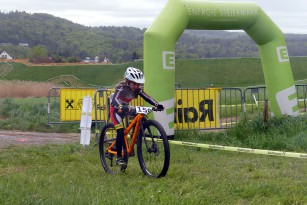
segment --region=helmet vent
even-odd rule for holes
[[[125,76],[126,79],[136,83],[141,83],[142,85],[145,81],[143,72],[138,69],[132,67],[128,67],[126,71]]]

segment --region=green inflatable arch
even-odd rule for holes
[[[185,0],[169,0],[167,4],[151,26],[146,31],[144,37],[144,70],[146,78],[145,89],[151,96],[153,96],[166,107],[165,112],[154,114],[154,118],[162,123],[168,135],[174,135],[174,101],[175,79],[175,46],[176,42],[185,29],[210,30],[243,30],[255,41],[259,48],[268,96],[270,103],[270,109],[275,116],[287,115],[298,116],[298,109],[296,91],[286,45],[283,34],[280,30],[264,12],[259,6],[251,2],[246,3],[232,2],[199,1]]]

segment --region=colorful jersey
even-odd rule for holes
[[[154,106],[158,103],[152,98],[144,92],[142,88],[138,88],[136,91],[132,91],[129,86],[127,82],[122,82],[115,88],[115,92],[113,95],[111,99],[111,104],[113,107],[117,107],[121,105],[128,105],[130,102],[132,100],[140,95],[144,100]]]

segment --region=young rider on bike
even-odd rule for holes
[[[125,117],[125,113],[129,111],[129,104],[132,99],[137,98],[139,94],[144,100],[157,108],[163,110],[164,106],[158,103],[152,98],[144,92],[140,85],[145,83],[144,74],[138,69],[132,67],[128,67],[126,71],[124,76],[126,80],[119,82],[115,89],[115,93],[110,97],[111,106],[110,107],[110,114],[111,120],[115,127],[117,134],[116,141],[116,145],[117,157],[116,164],[121,166],[125,168],[127,167],[127,162],[122,156],[122,151],[124,144],[124,135],[123,118]]]

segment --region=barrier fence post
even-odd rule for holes
[[[243,91],[239,88],[210,88],[188,89],[179,88],[175,89],[175,123],[176,131],[193,130],[203,130],[231,128],[239,121],[242,113],[249,114],[253,114],[257,113],[264,116],[264,122],[268,122],[270,103],[267,98],[266,86],[259,86],[257,87],[246,87]],[[51,126],[55,124],[70,123],[77,123],[81,121],[78,118],[74,119],[70,116],[63,120],[63,112],[78,112],[77,117],[81,111],[78,99],[75,99],[75,105],[70,100],[76,91],[80,89],[81,96],[87,95],[89,91],[93,97],[93,101],[95,112],[92,119],[95,119],[95,128],[97,137],[102,127],[109,119],[109,112],[108,97],[115,90],[111,89],[75,88],[66,88],[54,87],[49,90],[47,100],[47,123]],[[296,91],[300,114],[307,112],[307,84],[296,85]],[[132,106],[145,104],[141,97],[130,102]],[[63,105],[66,99],[71,104]],[[211,119],[213,114],[214,120]],[[65,106],[69,108],[63,108]],[[62,111],[60,108],[62,106]]]

